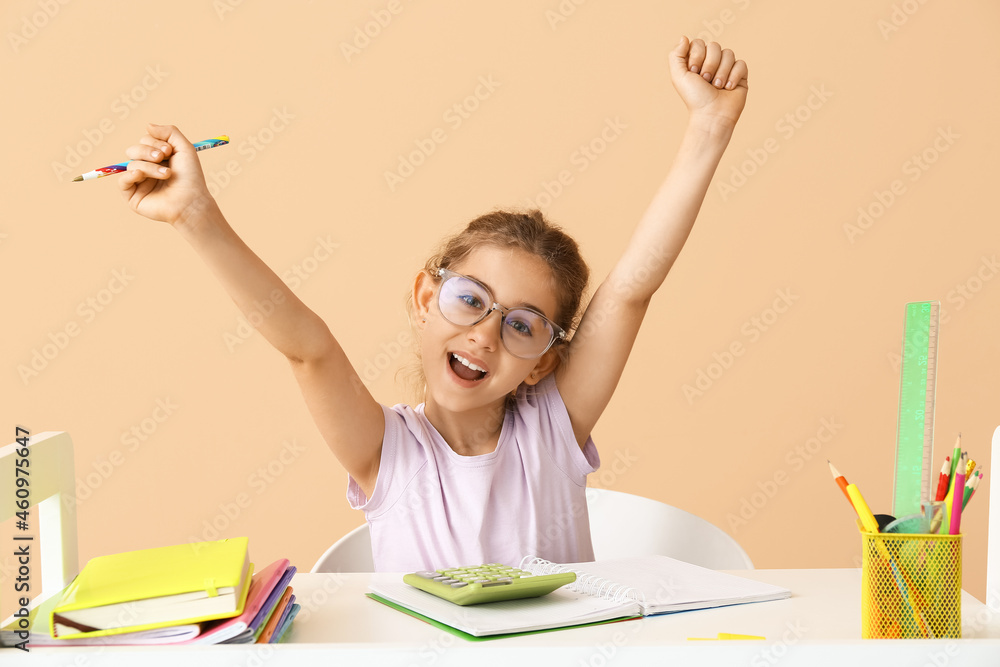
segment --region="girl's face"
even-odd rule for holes
[[[501,338],[501,311],[495,310],[483,320],[472,326],[455,325],[441,314],[438,299],[439,285],[425,272],[420,272],[414,288],[414,300],[417,310],[417,325],[422,329],[421,342],[422,361],[427,384],[427,400],[456,412],[491,404],[503,399],[524,381],[534,385],[555,368],[557,357],[553,349],[536,359],[519,358],[508,351]],[[448,268],[455,272],[475,279],[487,287],[496,302],[508,309],[526,305],[538,310],[551,320],[556,316],[557,300],[551,272],[542,259],[518,249],[501,249],[491,246],[481,246],[456,265]]]

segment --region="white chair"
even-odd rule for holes
[[[341,573],[360,572],[374,572],[371,541],[369,527],[366,523],[352,530],[338,540],[320,557],[311,570],[312,573],[325,572],[337,572]]]
[[[713,569],[753,569],[752,560],[735,540],[716,526],[692,514],[655,500],[616,491],[587,488],[587,499],[592,539],[596,560],[602,560],[637,555],[660,554]],[[354,529],[338,540],[318,560],[310,572],[370,572],[374,569],[368,525],[364,524]]]
[[[37,507],[37,526],[29,524],[28,531],[15,530],[15,536],[36,535],[35,540],[13,540],[14,549],[27,545],[30,556],[32,607],[36,606],[65,588],[78,573],[78,554],[76,508],[74,494],[75,476],[73,446],[69,434],[64,432],[43,432],[28,438],[28,466],[17,466],[21,445],[14,443],[0,448],[0,480],[3,480],[0,496],[0,523],[13,519],[22,509],[17,506],[15,468],[22,467],[29,471],[28,497],[28,507]],[[35,595],[40,581],[42,591]],[[64,502],[70,498],[75,502]]]
[[[658,554],[712,569],[753,569],[752,561],[736,540],[715,525],[695,515],[670,505],[655,500],[618,491],[588,488],[587,494],[591,533],[596,561],[637,555]]]

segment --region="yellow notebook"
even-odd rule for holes
[[[248,537],[162,547],[97,557],[90,560],[76,578],[63,592],[60,600],[53,610],[50,624],[51,636],[62,638],[108,635],[236,616],[241,613],[245,603],[252,572],[248,551]]]

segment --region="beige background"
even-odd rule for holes
[[[714,36],[750,64],[750,100],[683,254],[654,301],[617,393],[594,433],[604,464],[590,483],[656,498],[703,516],[737,537],[760,568],[858,566],[860,545],[850,509],[828,474],[827,457],[859,486],[876,512],[891,509],[900,340],[906,301],[942,301],[936,466],[961,430],[965,446],[992,477],[988,442],[1000,419],[997,250],[995,162],[998,52],[993,46],[1000,12],[994,2],[922,3],[915,0],[653,2],[409,2],[319,3],[207,2],[162,5],[9,0],[0,11],[5,157],[0,163],[5,215],[0,221],[5,323],[0,391],[5,429],[69,430],[76,444],[81,562],[96,555],[191,540],[248,534],[256,562],[287,556],[305,571],[333,540],[364,520],[345,503],[346,475],[318,436],[284,360],[256,334],[244,339],[236,308],[173,230],[134,215],[122,203],[114,179],[70,184],[73,175],[121,160],[148,120],[178,125],[193,142],[227,132],[234,142],[200,156],[231,224],[331,327],[378,398],[389,404],[407,399],[395,371],[410,362],[403,302],[413,274],[442,237],[490,208],[535,202],[579,239],[597,282],[608,272],[667,169],[685,124],[685,112],[669,83],[665,58],[680,34]],[[965,586],[981,597],[985,590],[988,484],[965,514]],[[391,187],[385,177],[434,133],[443,140],[407,178]],[[701,372],[716,376],[701,395],[684,394]],[[859,207],[873,216],[858,227]]]

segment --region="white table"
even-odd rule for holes
[[[688,664],[762,667],[795,665],[853,667],[864,665],[1000,665],[1000,600],[990,601],[989,607],[963,591],[963,639],[917,640],[861,640],[859,569],[819,569],[815,570],[751,570],[732,573],[786,587],[794,593],[786,600],[651,617],[639,620],[478,642],[466,641],[365,597],[369,574],[297,574],[293,581],[297,601],[304,607],[292,626],[289,644],[259,646],[54,648],[35,648],[29,653],[6,649],[2,654],[2,665],[139,665],[143,667],[207,665],[254,667],[293,665],[426,666],[551,665],[593,666]],[[688,637],[714,637],[720,632],[765,636],[765,641],[689,641]]]

